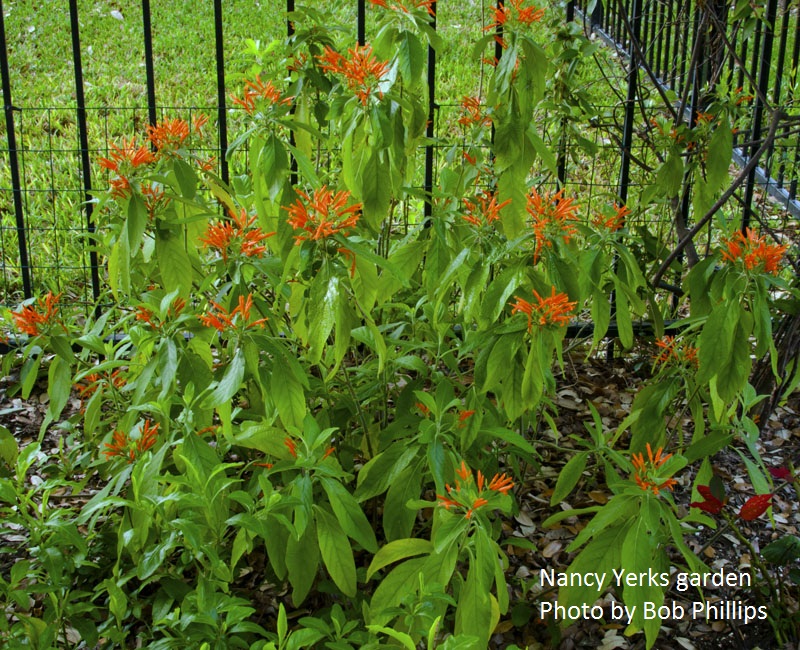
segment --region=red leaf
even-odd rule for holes
[[[768,470],[772,477],[778,480],[785,480],[787,481],[791,480],[791,472],[787,468],[783,467],[769,467]]]
[[[767,510],[771,503],[772,494],[764,494],[751,497],[743,504],[738,516],[745,521],[751,521],[759,517]]]
[[[702,502],[694,502],[690,503],[690,507],[698,508],[711,514],[719,514],[724,506],[725,502],[719,499],[713,495],[709,486],[697,486],[698,491],[705,500]]]

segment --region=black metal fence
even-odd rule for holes
[[[800,8],[792,0],[768,0],[758,3],[758,13],[746,20],[735,21],[735,3],[724,0],[613,0],[605,1],[578,0],[576,4],[586,25],[602,35],[645,72],[649,82],[675,98],[672,104],[686,109],[682,119],[692,122],[715,86],[724,80],[730,88],[750,88],[752,113],[747,125],[736,134],[734,160],[743,167],[762,146],[775,110],[791,104],[798,81],[798,64],[800,60]],[[800,113],[800,106],[794,106],[794,116],[778,114],[777,138],[767,143],[757,165],[748,176],[742,199],[745,226],[753,216],[755,194],[760,189],[769,193],[778,204],[796,218],[800,217],[800,204],[797,193],[800,146],[796,118]]]
[[[756,89],[751,122],[737,137],[737,157],[744,164],[761,147],[771,109],[784,103],[797,82],[800,31],[797,8],[787,0],[767,0],[762,21],[755,21],[751,31],[731,34],[725,29],[731,7],[723,0],[615,0],[599,1],[579,0],[567,3],[565,20],[579,20],[611,41],[631,62],[625,98],[613,111],[615,119],[594,134],[595,144],[618,151],[613,168],[598,168],[598,162],[589,160],[578,171],[568,165],[568,151],[559,149],[558,184],[576,187],[591,210],[594,193],[626,199],[632,183],[631,161],[648,154],[637,154],[634,134],[642,117],[638,112],[645,82],[685,103],[688,122],[702,106],[704,87],[723,71],[736,85],[749,85]],[[83,297],[88,303],[100,296],[101,270],[87,235],[95,230],[92,196],[95,187],[90,158],[100,152],[90,148],[89,130],[107,128],[109,114],[121,111],[130,117],[132,131],[141,131],[144,123],[155,124],[167,109],[157,103],[150,0],[142,0],[142,38],[144,46],[146,104],[138,108],[88,108],[85,100],[78,0],[68,2],[76,104],[67,108],[21,108],[14,106],[2,0],[0,0],[0,66],[7,142],[0,166],[7,165],[8,186],[0,187],[0,304],[12,304],[22,297],[28,298],[65,270],[81,276]],[[788,121],[779,127],[781,138],[771,144],[750,175],[738,200],[742,202],[745,225],[751,218],[762,188],[768,189],[791,214],[800,215],[800,204],[797,200],[797,171],[800,153],[797,134]],[[213,0],[216,106],[203,109],[216,116],[216,142],[221,177],[227,181],[229,172],[224,153],[228,145],[229,105],[225,77],[223,1]],[[75,128],[76,147],[60,149],[52,143],[35,153],[24,143],[26,121],[33,121],[48,135]],[[436,52],[428,51],[429,138],[436,136],[442,113],[452,107],[437,96]],[[43,154],[51,171],[62,164],[76,171],[64,185],[53,171],[50,178],[30,179],[25,161],[33,153]],[[424,149],[424,190],[429,194],[436,183],[438,147],[431,142]],[[357,0],[356,38],[362,45],[367,38],[366,0]],[[86,246],[64,245],[75,238],[82,238]],[[186,115],[200,107],[173,107]],[[719,51],[719,70],[708,64]],[[286,12],[294,11],[294,0],[285,0]],[[424,216],[431,215],[431,203],[424,203]],[[430,23],[436,29],[437,2]],[[47,197],[47,201],[31,201],[38,193]],[[290,36],[294,27],[287,18],[286,31]],[[651,79],[643,81],[640,70],[644,69]],[[70,226],[62,225],[68,212]],[[30,214],[34,202],[38,213]]]

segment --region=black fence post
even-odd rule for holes
[[[636,101],[638,93],[638,86],[639,64],[637,57],[638,48],[633,45],[639,43],[641,31],[642,13],[642,0],[634,0],[632,10],[634,14],[630,17],[629,52],[628,86],[626,99],[621,149],[621,163],[617,194],[620,200],[620,205],[623,206],[627,203],[630,180],[630,171],[632,155],[631,150],[636,117]],[[614,357],[614,340],[610,339],[607,350],[607,358],[610,362]],[[611,299],[611,314],[614,319],[616,312],[616,292],[612,290]],[[614,263],[615,269],[619,261],[615,257]]]
[[[426,129],[426,136],[428,140],[425,147],[425,165],[424,192],[425,196],[424,209],[424,224],[429,226],[432,215],[433,197],[434,147],[431,141],[435,135],[435,115],[436,105],[435,96],[436,62],[435,50],[429,44],[427,55],[428,115]],[[430,22],[432,29],[436,30],[437,1],[431,3],[432,14]]]
[[[223,36],[222,0],[214,0],[215,37],[216,59],[216,69],[218,104],[217,111],[220,160],[220,172],[222,180],[226,185],[229,181],[229,167],[227,157],[228,139],[227,128],[226,93]]]
[[[366,10],[366,0],[358,0],[357,9],[357,42],[360,47],[364,46],[366,42],[365,16]]]
[[[566,184],[567,141],[567,122],[566,118],[561,118],[560,139],[558,147],[557,172],[557,189],[562,189]],[[567,23],[573,22],[575,17],[575,5],[574,0],[570,0],[567,4],[565,10],[565,19]]]
[[[77,121],[85,202],[86,226],[91,241],[96,230],[93,217],[92,185],[91,168],[89,154],[88,135],[83,77],[77,0],[70,0],[69,7],[70,17],[77,110]],[[89,253],[90,269],[93,301],[95,302],[95,314],[97,318],[101,315],[100,306],[98,302],[100,295],[100,284],[97,253],[92,243]]]
[[[143,28],[147,96],[148,108],[148,122],[154,127],[157,123],[157,115],[155,93],[154,64],[153,55],[150,0],[142,0]]]
[[[498,65],[502,55],[503,49],[502,45],[503,35],[503,28],[501,23],[498,20],[495,29],[495,40],[494,53],[495,65]],[[494,121],[492,121],[490,140],[493,146],[495,141],[495,128]],[[502,10],[504,7],[504,0],[498,0],[496,5],[498,10]]]
[[[760,55],[760,64],[758,76],[759,95],[755,99],[751,137],[751,157],[760,147],[763,130],[764,104],[762,97],[766,98],[769,91],[769,83],[774,34],[774,26],[777,15],[777,0],[768,0],[766,14],[762,23],[763,29],[763,37]],[[749,227],[753,214],[752,206],[755,189],[756,171],[755,166],[749,174],[746,183],[744,201],[744,210],[741,227],[743,232]],[[771,157],[773,150],[772,145],[766,153],[766,160]]]
[[[295,4],[294,0],[287,0],[287,38],[291,38],[295,32],[294,24],[291,18],[291,14],[295,11]],[[294,155],[291,155],[290,170],[290,184],[293,188],[298,182],[298,168],[297,161]],[[296,143],[295,140],[294,131],[290,130],[289,136],[290,142],[290,146],[294,147]],[[295,107],[294,102],[290,109],[291,114],[294,114]]]
[[[20,271],[23,287],[23,295],[27,299],[32,297],[31,272],[27,248],[25,220],[24,222],[22,188],[19,170],[19,165],[13,112],[14,108],[11,97],[7,44],[4,21],[4,14],[2,0],[0,0],[0,75],[2,79],[2,87],[8,144],[9,163],[11,178],[15,218],[20,264]]]

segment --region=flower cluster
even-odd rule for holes
[[[149,449],[155,444],[159,427],[159,423],[152,424],[149,420],[145,420],[140,431],[140,435],[136,438],[131,438],[127,433],[117,430],[114,431],[111,443],[105,443],[106,448],[103,452],[107,460],[116,457],[125,458],[129,464],[135,461],[137,457]]]
[[[321,63],[320,67],[324,71],[342,75],[349,89],[354,92],[364,106],[366,106],[370,95],[377,87],[380,81],[386,74],[388,70],[388,63],[379,61],[373,58],[371,46],[365,45],[348,50],[349,59],[326,45],[324,53],[316,57]]]
[[[298,458],[297,447],[295,442],[291,437],[287,436],[284,440],[284,444],[287,448],[290,455],[294,458]],[[324,460],[335,452],[335,446],[328,446],[320,459],[320,461]]]
[[[625,206],[619,206],[614,202],[610,213],[598,213],[592,220],[592,225],[599,229],[604,229],[613,232],[617,231],[624,227],[627,216],[630,215],[630,210]]]
[[[483,112],[481,103],[478,97],[466,96],[462,98],[461,104],[463,115],[458,119],[458,123],[465,126],[476,125],[487,126],[491,125],[492,121],[490,117]]]
[[[137,146],[133,137],[129,140],[123,139],[120,145],[109,143],[109,158],[98,158],[98,164],[103,168],[115,174],[109,181],[112,197],[116,199],[127,198],[131,192],[131,187],[128,179],[131,171],[139,167],[153,163],[156,159],[154,155],[146,145]]]
[[[405,13],[409,13],[413,9],[425,9],[430,16],[434,16],[433,3],[434,5],[435,0],[399,0],[390,4],[385,0],[370,0],[372,5]],[[407,5],[411,4],[411,10]]]
[[[535,22],[540,21],[544,15],[545,11],[532,5],[528,7],[522,7],[524,0],[507,0],[502,4],[498,3],[496,6],[492,7],[492,13],[494,20],[484,28],[484,31],[498,30],[505,29],[515,20],[518,25],[528,26]],[[507,46],[506,42],[499,35],[494,37],[496,41],[503,49]]]
[[[346,236],[351,228],[356,225],[360,217],[361,203],[347,206],[351,194],[343,189],[335,194],[324,185],[321,189],[315,190],[312,197],[298,189],[299,197],[295,203],[287,208],[289,215],[288,223],[296,230],[303,231],[295,237],[297,243],[307,240],[318,240],[327,238],[339,233]]]
[[[508,199],[498,204],[496,195],[490,191],[486,190],[478,197],[475,203],[469,199],[463,199],[467,214],[463,215],[463,219],[477,227],[488,225],[501,219],[500,210],[511,203],[511,199]]]
[[[528,319],[528,331],[531,331],[534,320],[541,328],[553,325],[560,327],[569,323],[571,314],[577,303],[569,300],[568,294],[562,293],[557,293],[554,285],[551,289],[551,295],[545,298],[539,295],[535,288],[532,292],[536,299],[536,303],[529,302],[515,295],[515,301],[511,303],[513,315],[519,312],[527,314]]]
[[[474,479],[472,471],[462,459],[461,467],[455,472],[459,478],[455,480],[455,487],[446,484],[447,495],[437,495],[438,504],[447,509],[463,509],[465,518],[470,519],[478,509],[491,503],[493,499],[497,501],[497,496],[506,495],[513,487],[513,481],[505,474],[496,474],[486,485],[486,480],[479,469]]]
[[[190,127],[186,121],[178,118],[172,119],[165,119],[157,125],[149,125],[147,129],[147,137],[157,152],[170,151],[174,151],[181,147],[190,134]],[[202,118],[199,117],[194,121],[195,131],[198,132],[202,126]]]
[[[243,296],[239,296],[237,306],[230,312],[211,300],[210,304],[214,308],[206,314],[197,316],[204,326],[216,328],[219,332],[224,332],[230,329],[236,329],[238,324],[242,324],[244,329],[256,326],[263,327],[268,318],[263,318],[250,322],[250,314],[253,304],[253,299],[252,294],[248,294],[246,298]]]
[[[102,373],[91,373],[87,375],[78,383],[74,386],[78,393],[82,401],[92,396],[93,394],[107,386],[119,389],[123,387],[126,383],[126,379],[121,373],[121,369],[119,368],[110,373],[106,372]]]
[[[742,506],[738,514],[739,518],[745,521],[751,521],[756,519],[762,515],[771,505],[772,493],[757,495],[748,498]],[[691,502],[689,507],[698,508],[710,514],[720,514],[729,500],[723,494],[721,498],[713,494],[710,486],[697,486],[698,491],[704,500],[701,502]]]
[[[231,221],[209,224],[204,237],[200,239],[205,248],[210,248],[218,251],[224,261],[228,261],[228,255],[232,252],[248,257],[261,257],[267,248],[260,243],[265,239],[276,234],[273,232],[265,233],[258,227],[252,227],[256,220],[255,215],[249,217],[243,207],[238,215],[229,210]]]
[[[662,350],[654,357],[656,364],[665,364],[672,362],[676,364],[683,365],[688,363],[696,366],[699,362],[697,357],[698,351],[695,347],[688,345],[682,345],[672,336],[666,336],[656,342],[656,346]]]
[[[532,220],[531,226],[534,232],[535,242],[534,263],[538,262],[542,252],[546,248],[552,248],[553,241],[560,237],[567,244],[577,232],[574,224],[577,220],[577,214],[578,206],[573,203],[573,199],[563,197],[563,189],[552,195],[546,193],[541,195],[533,187],[528,195],[526,209]]]
[[[163,326],[164,322],[160,320],[154,311],[145,305],[139,305],[136,307],[135,320],[145,324],[154,329],[159,329]],[[186,306],[186,301],[180,297],[176,297],[166,312],[166,318],[174,318],[178,317]]]
[[[54,295],[49,291],[44,297],[40,297],[37,301],[37,306],[28,305],[24,306],[18,311],[12,311],[11,315],[14,321],[15,326],[19,332],[31,336],[37,336],[43,333],[44,329],[55,322],[58,310],[58,304],[61,294]]]
[[[242,107],[248,115],[252,115],[255,111],[257,107],[256,101],[260,99],[265,99],[271,105],[277,105],[286,106],[291,105],[294,97],[282,97],[280,92],[269,80],[265,83],[261,80],[260,75],[256,75],[256,79],[252,81],[250,80],[245,81],[245,87],[241,99],[231,94],[231,98],[234,104]]]
[[[723,248],[721,252],[723,259],[732,264],[737,264],[740,260],[746,270],[760,270],[777,275],[782,257],[787,249],[787,245],[768,244],[764,236],[757,235],[752,229],[747,228],[745,232],[737,231],[732,237],[723,239]]]
[[[648,458],[646,462],[642,453],[636,454],[632,454],[632,463],[634,467],[634,479],[641,489],[645,491],[652,491],[654,495],[658,495],[661,490],[666,489],[671,490],[677,482],[674,478],[668,478],[662,481],[657,482],[651,479],[649,475],[651,471],[656,471],[668,461],[672,454],[662,455],[663,450],[660,446],[654,455],[649,442],[646,446]]]

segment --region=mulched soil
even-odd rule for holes
[[[492,639],[492,647],[562,648],[638,649],[646,647],[642,633],[626,638],[623,625],[583,619],[565,629],[539,617],[539,603],[555,597],[538,586],[540,569],[565,570],[573,557],[565,549],[589,518],[570,517],[549,530],[540,525],[553,511],[549,502],[558,473],[568,459],[546,446],[541,446],[541,466],[529,470],[527,478],[515,494],[521,510],[517,516],[504,523],[504,542],[510,565],[507,576],[512,589],[512,615],[504,617]],[[584,422],[591,422],[589,402],[601,413],[605,427],[614,428],[628,413],[635,394],[649,369],[649,360],[609,361],[579,357],[568,358],[564,375],[559,378],[555,401],[557,434],[543,426],[533,437],[568,447],[573,443],[569,436],[587,437]],[[685,619],[664,622],[656,647],[707,650],[722,648],[748,649],[777,647],[770,626],[765,622],[710,621]],[[767,466],[779,466],[791,461],[800,466],[800,394],[795,394],[772,414],[760,442],[760,452]],[[1,378],[0,383],[0,423],[9,429],[21,446],[36,440],[48,404],[45,387],[37,385],[28,401],[7,395],[12,378]],[[765,515],[742,528],[757,550],[783,535],[799,535],[800,513],[793,489],[785,487],[774,496],[773,523]],[[714,530],[702,530],[686,541],[713,570],[747,571],[751,560],[746,550],[733,534],[716,535]],[[740,457],[729,448],[716,456],[713,470],[723,479],[736,506],[754,492]],[[601,478],[590,466],[580,483],[561,508],[580,508],[605,503],[610,495]],[[250,570],[242,575],[241,588],[259,602],[261,613],[277,610],[277,601],[286,594],[274,589],[265,591],[257,557],[251,557]],[[715,588],[712,596],[756,605],[753,589]],[[686,470],[679,475],[674,499],[686,509],[691,498],[692,475]],[[52,426],[45,436],[42,451],[56,456],[64,433]],[[0,528],[0,545],[16,548],[24,541],[24,532]],[[698,593],[676,591],[673,584],[665,600],[684,604],[701,599]],[[800,595],[796,587],[789,590],[787,604],[796,613]],[[5,555],[0,571],[6,573],[15,556]],[[67,410],[79,408],[78,397],[72,399]],[[609,607],[614,595],[606,594],[603,605]],[[522,539],[536,550],[512,543]],[[86,491],[94,490],[90,480]]]

